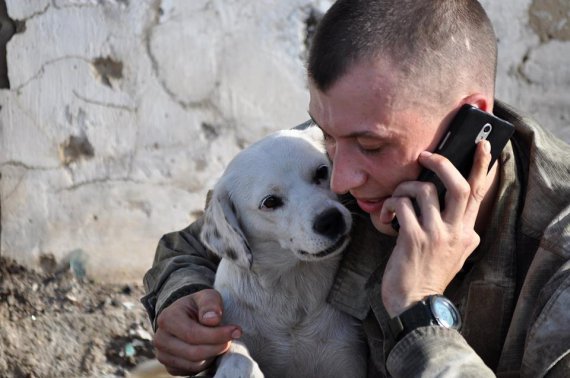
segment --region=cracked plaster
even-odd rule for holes
[[[538,34],[542,41],[547,41],[553,39],[564,41],[570,41],[570,2],[567,0],[534,0],[529,10],[530,18],[530,24],[533,30]]]
[[[306,20],[326,10],[332,1],[295,0],[284,2],[233,0],[27,0],[6,0],[9,16],[26,26],[7,43],[10,90],[0,90],[0,199],[2,203],[0,253],[37,267],[43,254],[52,254],[60,261],[79,248],[87,253],[87,272],[97,279],[117,281],[139,280],[150,264],[160,235],[183,227],[201,214],[206,193],[227,162],[242,148],[272,130],[291,127],[305,119],[308,98],[303,61],[306,54]],[[544,40],[536,30],[533,9],[549,1],[514,0],[497,2],[482,1],[496,27],[500,48],[497,95],[535,116],[569,142],[569,72],[567,67],[569,43],[565,38]],[[62,150],[71,140],[84,147],[66,157]]]

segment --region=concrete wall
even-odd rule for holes
[[[0,31],[0,43],[11,27],[16,33],[7,43],[7,75],[0,93],[0,193],[1,207],[0,254],[37,267],[44,255],[52,255],[63,264],[70,259],[84,263],[90,276],[107,281],[139,280],[152,261],[156,243],[162,234],[185,227],[201,213],[206,191],[235,152],[270,131],[290,127],[306,119],[308,99],[304,70],[307,37],[314,28],[315,17],[330,7],[331,1],[305,0],[25,0],[6,0],[7,16]],[[495,24],[501,47],[497,96],[530,113],[565,140],[570,141],[570,23],[570,3],[566,0],[482,1]]]

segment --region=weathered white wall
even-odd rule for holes
[[[139,280],[151,263],[157,241],[162,234],[184,227],[201,213],[206,192],[229,159],[243,147],[272,130],[291,127],[305,119],[308,99],[304,73],[305,40],[311,15],[326,10],[331,2],[314,0],[25,0],[6,0],[8,15],[19,24],[19,31],[8,43],[7,61],[10,89],[0,90],[0,144],[1,253],[36,267],[42,255],[51,254],[63,263],[72,256],[85,258],[88,274],[99,279],[116,281]],[[570,142],[570,24],[570,3],[566,0],[487,0],[483,2],[495,24],[500,44],[498,96],[535,116],[557,134]]]

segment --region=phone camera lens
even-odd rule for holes
[[[489,133],[491,131],[491,127],[488,123],[484,128],[483,130],[485,133]]]

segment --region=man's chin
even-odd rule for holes
[[[395,236],[399,234],[392,228],[392,227],[390,223],[385,223],[381,222],[379,217],[380,213],[379,211],[378,213],[376,213],[370,214],[371,219],[373,224],[378,231],[382,233],[391,236]]]

